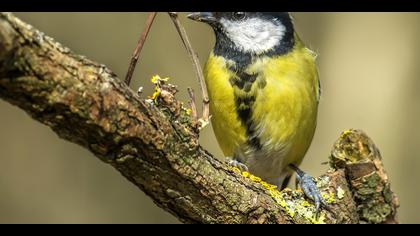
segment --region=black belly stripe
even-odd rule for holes
[[[239,118],[243,124],[245,126],[248,139],[247,140],[248,145],[249,145],[259,151],[262,147],[259,139],[256,135],[254,122],[252,120],[252,110],[253,102],[254,104],[256,98],[255,96],[251,96],[243,97],[236,96],[237,113]]]
[[[250,92],[252,86],[255,81],[256,81],[257,75],[253,74],[250,75],[250,74],[242,72],[238,72],[238,78],[236,79],[231,78],[230,81],[231,84],[248,93],[249,92]]]
[[[255,125],[252,119],[252,108],[257,96],[257,93],[250,93],[253,84],[257,78],[256,74],[251,75],[243,72],[237,74],[239,78],[231,78],[230,81],[231,85],[238,88],[246,93],[246,95],[241,95],[235,94],[235,100],[237,109],[237,113],[239,118],[246,129],[246,133],[248,137],[247,141],[248,145],[252,147],[257,150],[260,150],[262,147],[260,140],[256,134]]]

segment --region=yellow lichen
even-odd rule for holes
[[[161,92],[161,90],[157,87],[155,87],[155,91],[154,92],[150,98],[153,100],[155,100],[160,96]]]
[[[294,191],[294,193],[298,193],[292,197],[286,194],[286,192],[290,192],[291,190],[287,188],[281,191],[277,190],[277,186],[267,183],[260,178],[249,173],[245,171],[243,173],[239,168],[230,166],[228,167],[232,170],[241,173],[242,176],[254,182],[262,185],[266,189],[267,189],[270,195],[275,201],[276,203],[280,205],[291,218],[294,218],[297,214],[302,217],[314,224],[325,224],[325,213],[321,213],[317,220],[314,205],[303,199],[303,191]],[[334,201],[334,196],[330,194],[324,194],[322,197],[328,202]]]
[[[336,199],[335,201],[335,196],[333,192],[327,192],[329,193],[324,192],[321,192],[321,195],[323,199],[324,199],[327,204],[331,203],[335,203]]]
[[[249,175],[249,179],[253,181],[253,182],[262,183],[263,182],[261,178],[258,177],[253,175]]]
[[[307,201],[303,201],[302,204],[302,206],[305,206],[308,207],[312,205]]]
[[[151,81],[152,83],[157,84],[163,81],[163,82],[167,82],[169,79],[169,77],[163,78],[163,79],[158,75],[154,75],[151,79]]]
[[[348,134],[352,132],[352,130],[351,129],[343,131],[340,137],[341,139],[348,135]]]
[[[148,97],[151,99],[155,101],[161,95],[161,91],[160,86],[162,83],[162,82],[166,82],[170,79],[168,78],[170,77],[162,78],[158,75],[153,75],[150,81],[154,84],[155,84],[154,92],[151,97]]]

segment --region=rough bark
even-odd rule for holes
[[[280,192],[256,177],[230,168],[216,159],[198,144],[198,133],[188,112],[174,96],[176,90],[175,86],[162,84],[155,100],[149,103],[132,91],[106,67],[78,55],[9,13],[0,13],[0,97],[25,111],[34,119],[48,126],[62,138],[85,147],[101,160],[111,165],[154,200],[157,205],[170,212],[183,222],[192,223],[396,223],[397,198],[391,191],[388,179],[382,165],[379,152],[373,143],[363,132],[355,130],[345,131],[334,145],[330,159],[331,169],[316,181],[330,207],[330,211],[323,210],[319,219],[315,219],[313,203],[305,199],[301,191],[287,189]]]

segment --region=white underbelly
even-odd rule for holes
[[[288,155],[290,156],[289,147],[284,147],[280,149],[273,150],[273,149],[268,150],[267,148],[263,147],[262,149],[257,151],[246,148],[243,148],[243,150],[238,152],[238,160],[245,164],[248,168],[250,173],[261,178],[268,183],[280,186],[285,178],[289,175],[292,174],[291,169],[287,167],[290,163]]]

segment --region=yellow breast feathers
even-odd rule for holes
[[[213,128],[220,146],[226,156],[232,156],[249,149],[280,152],[292,159],[297,157],[302,158],[312,139],[316,124],[316,117],[319,94],[319,85],[314,54],[300,44],[296,44],[294,49],[285,55],[270,57],[262,57],[253,61],[242,71],[234,70],[233,62],[227,61],[222,57],[211,54],[205,68],[205,75],[209,93]]]

